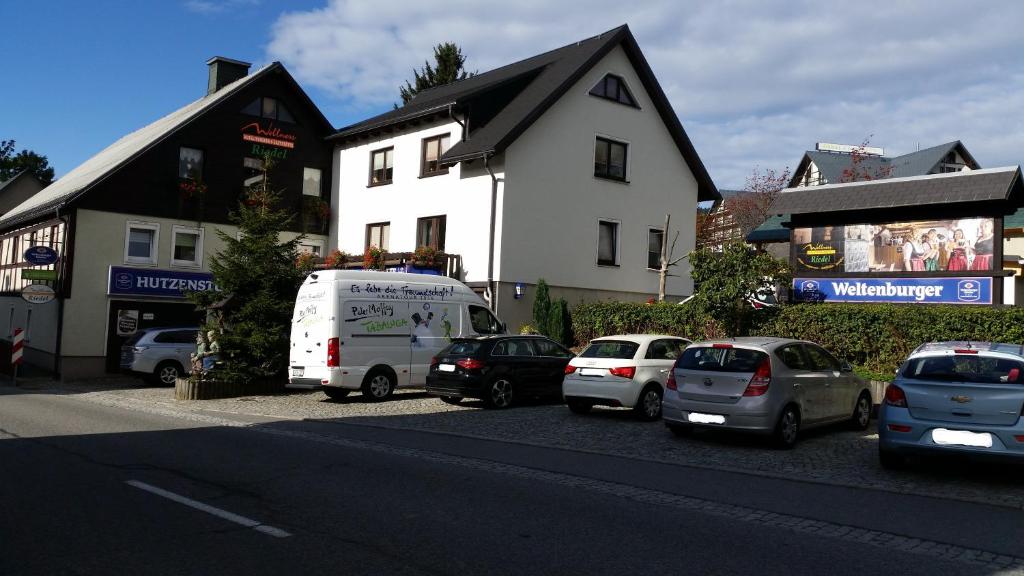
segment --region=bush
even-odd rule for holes
[[[576,341],[580,344],[584,344],[594,338],[615,334],[652,333],[680,336],[693,340],[698,340],[725,336],[725,332],[721,324],[712,318],[700,307],[694,303],[678,304],[665,302],[652,304],[624,302],[605,301],[601,302],[584,302],[574,308],[571,315],[571,325]]]
[[[572,321],[567,302],[562,297],[557,300],[551,302],[548,319],[549,325],[549,332],[548,336],[553,340],[563,345],[571,347],[574,343],[572,333]]]
[[[906,356],[922,343],[934,341],[961,340],[1024,343],[1024,308],[1011,307],[1003,308],[983,306],[860,304],[807,304],[781,307],[775,316],[755,327],[756,334],[797,338],[817,342],[840,357],[873,373],[891,375]]]
[[[536,284],[533,308],[533,324],[538,332],[546,336],[550,336],[550,316],[551,304],[548,286],[545,280],[541,277]]]

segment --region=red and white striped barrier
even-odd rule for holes
[[[20,328],[16,328],[13,335],[12,354],[12,359],[11,361],[14,366],[22,363],[23,356],[24,336],[24,331]]]

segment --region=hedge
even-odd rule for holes
[[[816,342],[857,367],[877,375],[891,375],[900,362],[918,345],[932,341],[958,340],[1024,343],[1024,308],[979,306],[932,305],[849,304],[828,303],[794,305],[758,311],[749,333],[757,335],[788,337]],[[572,312],[573,329],[580,345],[598,336],[628,333],[661,333],[681,336],[695,340],[727,336],[720,325],[697,306],[673,304],[643,304],[616,302],[581,303]]]
[[[603,301],[601,302],[585,302],[578,305],[571,312],[573,333],[578,344],[584,344],[593,338],[617,334],[638,334],[651,333],[681,336],[693,340],[721,337],[726,334],[720,325],[694,304],[658,303],[650,304],[626,302]]]

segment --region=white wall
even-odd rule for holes
[[[456,123],[447,121],[359,144],[336,149],[334,181],[336,185],[331,204],[338,207],[336,220],[331,224],[337,228],[336,245],[342,251],[355,255],[362,255],[365,248],[366,224],[390,221],[390,238],[388,250],[392,252],[410,252],[416,249],[417,218],[446,215],[445,252],[462,255],[466,281],[483,281],[487,279],[488,245],[491,180],[479,160],[468,166],[461,164],[451,167],[447,175],[420,178],[422,139],[450,132],[451,146],[461,138],[461,127]],[[394,168],[392,184],[370,187],[369,182],[371,151],[394,146]],[[497,177],[502,177],[501,159],[490,161]]]
[[[503,204],[506,228],[502,233],[501,280],[513,282],[534,282],[541,276],[553,285],[630,292],[657,293],[658,273],[647,269],[648,228],[662,228],[666,212],[672,214],[672,230],[668,242],[677,230],[680,234],[674,255],[680,256],[694,249],[697,183],[621,47],[610,52],[506,150],[506,191]],[[593,177],[595,137],[599,135],[628,143],[627,170],[628,184]],[[598,218],[609,218],[620,222],[619,267],[597,266]],[[640,109],[588,95],[589,90],[609,72],[624,78]],[[672,269],[679,277],[669,279],[667,293],[679,296],[693,292],[688,265],[685,261]]]

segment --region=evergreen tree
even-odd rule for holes
[[[548,286],[545,280],[542,278],[537,281],[533,306],[533,320],[535,328],[537,332],[546,336],[550,334],[550,319],[551,303],[549,293]]]
[[[272,190],[269,175],[272,165],[269,158],[265,158],[262,179],[247,191],[237,210],[228,217],[240,228],[238,238],[221,230],[216,233],[226,247],[211,258],[210,267],[214,280],[221,292],[190,293],[193,302],[205,307],[227,298],[218,322],[208,328],[219,331],[221,369],[216,374],[217,379],[240,380],[283,375],[287,367],[290,338],[290,325],[296,293],[304,278],[304,273],[296,264],[299,238],[282,242],[280,235],[292,219],[292,214],[279,207],[280,192]]]
[[[571,320],[566,299],[561,298],[551,302],[548,321],[550,334],[547,335],[553,340],[563,345],[570,346],[572,333]]]
[[[461,52],[461,48],[452,42],[446,42],[435,46],[434,51],[435,67],[425,60],[424,67],[419,71],[413,70],[414,82],[406,81],[405,86],[400,86],[400,94],[403,105],[408,104],[418,92],[434,87],[444,85],[475,75],[464,70],[466,58]]]

